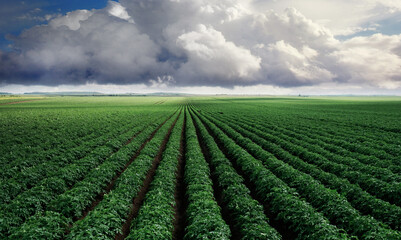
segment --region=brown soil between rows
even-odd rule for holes
[[[172,117],[175,113],[170,116],[153,131],[146,141],[142,144],[138,150],[130,159],[120,171],[118,171],[109,184],[108,184],[103,192],[97,195],[91,205],[84,210],[80,218],[75,218],[73,222],[84,219],[102,200],[103,200],[104,196],[112,190],[117,180],[121,175],[129,166],[139,155],[142,150],[146,145],[153,137],[160,128]],[[126,142],[126,145],[130,143],[142,130],[136,134],[130,139]]]
[[[136,217],[147,193],[150,185],[153,180],[156,171],[162,159],[163,153],[166,148],[169,139],[172,131],[181,113],[181,111],[175,120],[168,130],[168,132],[164,138],[162,143],[159,149],[158,153],[153,161],[152,166],[148,171],[146,177],[140,190],[137,196],[133,200],[133,204],[130,210],[128,217],[126,221],[123,225],[121,234],[117,234],[114,239],[117,240],[122,240],[126,238],[130,233],[132,220]]]
[[[104,158],[105,159],[109,158],[110,157],[117,152],[123,147],[127,145],[131,142],[140,134],[144,131],[146,127],[143,128],[137,132],[129,139],[125,142],[123,146],[115,150]],[[70,190],[75,186],[73,185],[72,185],[68,187],[68,190]],[[75,218],[72,220],[76,221],[84,218],[82,218],[82,217],[80,218]],[[128,131],[124,131],[124,132],[119,135],[121,135],[127,132]],[[80,180],[81,182],[85,177],[85,176]],[[107,188],[106,186],[106,190],[107,192]],[[98,195],[97,197],[94,199],[97,199]],[[80,158],[81,159],[85,157]],[[88,206],[87,210],[89,208]]]
[[[268,210],[271,208],[268,204],[262,204],[265,202],[258,195],[256,191],[256,187],[254,183],[250,181],[246,174],[242,171],[240,167],[235,160],[232,160],[225,150],[224,145],[220,140],[213,135],[208,125],[204,123],[203,119],[200,119],[204,125],[208,132],[213,138],[216,143],[227,159],[229,159],[237,173],[243,177],[245,185],[250,191],[251,197],[259,202],[263,206],[265,215],[269,218],[269,225],[276,229],[280,234],[282,236],[282,240],[293,240],[297,238],[297,234],[294,231],[290,230],[284,222],[280,220],[277,220],[277,215]],[[201,113],[196,113],[199,115]],[[196,114],[194,110],[194,114]]]
[[[236,228],[234,222],[230,216],[229,211],[225,205],[223,201],[222,193],[222,189],[219,187],[218,182],[217,176],[213,173],[215,173],[215,169],[211,163],[210,162],[211,157],[209,152],[204,143],[199,130],[199,126],[198,126],[193,118],[192,114],[191,116],[193,120],[196,131],[197,138],[201,148],[204,157],[208,164],[210,169],[213,186],[213,191],[215,198],[218,203],[218,204],[222,210],[222,216],[224,220],[228,225],[230,229],[231,233],[231,239],[233,240],[237,240],[241,239],[240,229]]]
[[[174,229],[172,234],[174,240],[178,240],[183,239],[185,234],[186,220],[186,216],[185,216],[188,203],[185,195],[186,191],[186,187],[184,181],[185,163],[186,165],[185,155],[186,143],[185,138],[186,140],[186,111],[185,113],[184,120],[181,134],[180,147],[180,154],[179,156],[177,169],[176,190],[174,195],[176,204],[174,207],[175,213],[174,224],[173,222]]]

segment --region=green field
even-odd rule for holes
[[[140,97],[67,97],[0,97],[0,239],[265,239],[303,239],[307,240],[336,239],[401,239],[401,98],[393,97]]]

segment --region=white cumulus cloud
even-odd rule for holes
[[[54,19],[49,22],[49,25],[54,28],[59,28],[57,27],[65,26],[72,30],[76,30],[80,28],[80,22],[83,21],[87,20],[93,13],[93,11],[83,10],[75,10],[77,11],[70,12],[65,15]]]
[[[368,36],[351,37],[346,40],[339,40],[336,36],[341,31],[350,33],[381,28],[378,22],[401,11],[401,5],[396,2],[368,0],[362,9],[360,1],[353,0],[349,1],[341,0],[335,3],[321,0],[279,1],[237,0],[122,0],[109,2],[106,8],[97,10],[78,10],[50,19],[48,23],[31,28],[11,38],[13,51],[0,54],[0,84],[50,85],[55,86],[65,84],[77,85],[90,83],[103,84],[145,84],[149,86],[217,86],[229,88],[265,85],[287,88],[319,86],[336,84],[365,86],[371,88],[396,89],[401,88],[401,36],[380,34]]]
[[[222,33],[204,25],[198,25],[196,30],[180,35],[177,40],[177,44],[183,48],[187,54],[188,60],[179,70],[179,74],[186,76],[189,78],[204,78],[204,81],[208,81],[213,82],[217,79],[221,79],[229,81],[233,79],[242,79],[247,80],[252,79],[252,75],[260,69],[261,58],[253,56],[249,50],[234,44],[233,42],[227,41]]]
[[[127,13],[126,8],[117,2],[111,1],[109,1],[108,6],[108,13],[111,15],[127,21],[131,23],[135,23],[134,22],[131,16]]]

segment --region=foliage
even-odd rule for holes
[[[133,219],[128,239],[172,239],[177,215],[177,168],[184,167],[185,200],[184,239],[191,239],[332,239],[401,239],[401,124],[401,101],[396,98],[361,98],[227,97],[160,98],[156,97],[53,97],[31,102],[0,106],[0,239],[114,239],[131,218],[132,209],[139,209],[137,216]],[[138,196],[145,194],[144,202],[137,205]],[[150,169],[155,170],[153,180],[149,173]],[[145,181],[150,184],[148,190],[143,188]],[[169,129],[176,120],[176,124],[168,136]],[[184,109],[179,116],[177,109]],[[181,155],[185,161],[179,161]]]

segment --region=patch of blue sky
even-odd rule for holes
[[[363,30],[349,35],[340,35],[336,36],[337,39],[343,41],[356,37],[364,37],[373,35],[379,33],[385,35],[397,35],[401,34],[401,16],[397,16],[395,17],[387,18],[387,19],[379,21],[375,24],[376,26],[374,30],[370,29],[369,26],[363,26],[362,28],[368,29],[367,30]]]
[[[401,16],[397,18],[387,19],[382,21],[378,23],[380,26],[379,30],[382,34],[389,35],[396,35],[401,34]]]
[[[373,35],[379,33],[379,31],[375,30],[366,30],[364,31],[360,31],[356,33],[348,35],[337,35],[335,38],[341,41],[345,41],[351,39],[355,37],[365,37]]]
[[[44,9],[54,12],[58,11],[59,12],[63,14],[74,10],[81,9],[99,9],[104,8],[107,4],[107,0],[84,0],[86,1],[78,0],[67,0],[69,1],[61,0],[51,0],[53,1],[48,1]]]
[[[99,9],[104,8],[107,4],[107,0],[84,0],[86,1],[78,0],[37,0],[22,1],[8,0],[0,0],[0,51],[10,51],[9,45],[11,44],[11,41],[7,39],[7,35],[18,35],[25,29],[31,28],[36,25],[46,23],[46,15],[50,15],[65,14],[72,11],[80,9]]]

